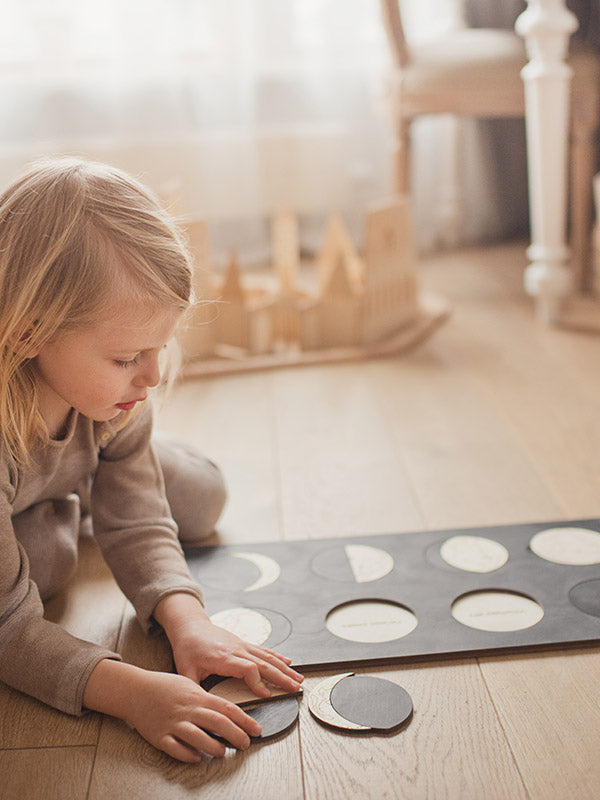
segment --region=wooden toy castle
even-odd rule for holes
[[[288,211],[277,214],[272,222],[271,250],[272,272],[261,285],[249,285],[248,276],[242,276],[236,255],[231,256],[224,278],[220,280],[214,274],[206,225],[201,222],[189,223],[187,230],[195,264],[195,292],[200,301],[193,309],[180,339],[186,365],[184,374],[190,375],[353,358],[396,351],[421,338],[447,315],[446,307],[425,310],[418,291],[417,260],[407,198],[395,198],[392,202],[367,213],[364,252],[359,255],[338,214],[329,219],[322,248],[312,264],[301,267],[297,217]],[[314,285],[306,289],[306,272]]]

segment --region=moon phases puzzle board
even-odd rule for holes
[[[464,529],[283,542],[187,548],[185,552],[192,574],[204,590],[206,609],[214,622],[248,640],[282,652],[299,668],[394,662],[421,658],[481,654],[527,648],[600,642],[600,519]]]

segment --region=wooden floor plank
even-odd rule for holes
[[[282,513],[285,539],[304,539],[410,530],[422,528],[422,515],[400,457],[377,407],[378,386],[372,382],[368,366],[355,364],[326,369],[311,368],[300,371],[288,370],[273,376],[274,397],[281,476]]]
[[[438,342],[408,365],[378,364],[369,365],[369,371],[380,389],[381,404],[388,421],[389,431],[394,438],[429,529],[508,523],[528,520],[542,508],[547,516],[560,511],[552,494],[534,470],[509,424],[469,374],[444,350],[444,342]]]
[[[508,492],[522,487],[522,470],[534,471],[540,483],[536,492],[531,489],[536,482],[529,479],[516,519],[504,519],[493,506],[487,522],[595,517],[599,514],[597,466],[600,439],[598,390],[599,386],[600,338],[540,327],[522,301],[499,302],[484,295],[472,297],[435,342],[456,360],[455,373],[463,376],[468,399],[480,396],[506,423],[505,437],[516,460],[522,465],[509,482],[498,482],[497,495],[506,501]],[[599,711],[597,681],[600,653],[595,649],[483,658],[479,666],[529,796],[546,800],[596,797],[600,781],[598,773],[598,746],[595,738],[582,735],[583,730],[597,730]],[[469,514],[478,517],[478,500],[472,497],[464,499]],[[491,461],[479,465],[489,475],[500,474]]]
[[[302,797],[302,789],[297,736],[292,733],[278,740],[260,745],[253,745],[248,751],[240,752],[229,749],[225,758],[212,760],[207,758],[198,764],[189,765],[177,762],[149,745],[136,733],[117,721],[106,719],[103,727],[88,800],[104,800],[109,797],[122,797],[131,800],[179,800],[185,798],[209,797],[213,800],[227,800],[238,797],[253,800],[279,800],[283,797],[298,800]]]
[[[0,794],[3,800],[86,800],[87,796],[89,780],[95,755],[95,747],[64,747],[58,748],[27,749],[0,751],[0,773],[1,777]]]
[[[541,654],[481,659],[481,668],[530,796],[547,800],[596,800],[600,785],[600,706],[598,684],[600,669],[600,652],[596,649],[590,651],[570,650]]]
[[[391,680],[406,688],[413,701],[414,715],[408,726],[393,734],[347,733],[333,731],[313,719],[305,702],[302,720],[302,741],[305,766],[306,797],[310,800],[337,800],[341,797],[356,797],[365,800],[384,798],[410,800],[433,798],[441,800],[462,800],[486,797],[495,800],[518,800],[527,796],[474,659],[392,669],[388,668],[369,669],[367,673]],[[321,675],[307,678],[306,693],[320,681]]]
[[[518,438],[521,449],[556,499],[563,516],[593,516],[597,511],[597,482],[592,468],[600,443],[600,429],[597,423],[600,406],[596,380],[590,369],[594,363],[600,363],[600,336],[586,341],[587,349],[586,365],[574,357],[577,352],[581,358],[581,345],[576,336],[568,332],[546,331],[543,336],[529,319],[508,309],[487,309],[469,315],[469,325],[475,326],[474,319],[485,319],[486,327],[474,350],[461,356],[462,367],[468,370],[481,391],[485,392],[508,422],[513,437]],[[457,353],[456,340],[465,335],[449,329],[448,345]]]

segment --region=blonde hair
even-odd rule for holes
[[[149,190],[123,171],[106,165],[73,158],[57,158],[37,162],[2,194],[0,201],[0,445],[17,462],[27,461],[29,448],[36,439],[49,437],[38,407],[36,383],[30,360],[54,336],[97,322],[116,291],[125,289],[129,298],[152,306],[186,308],[191,300],[191,261],[179,231]]]

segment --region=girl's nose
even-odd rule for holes
[[[156,358],[148,358],[143,367],[136,375],[134,379],[134,384],[140,387],[156,386],[159,383],[161,375],[157,356]]]

